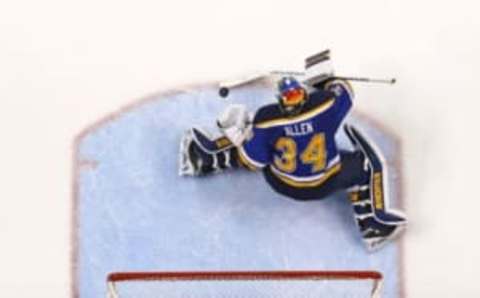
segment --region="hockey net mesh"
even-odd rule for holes
[[[113,273],[108,276],[108,298],[216,298],[224,297],[231,298],[243,297],[260,298],[311,298],[328,297],[361,298],[370,297],[379,298],[381,294],[382,274],[372,271],[317,271],[301,272],[221,272],[143,273]]]

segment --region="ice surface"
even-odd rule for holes
[[[220,99],[214,86],[210,85],[175,93],[154,96],[92,127],[79,142],[77,163],[95,165],[91,167],[79,167],[76,179],[76,215],[77,219],[75,283],[80,297],[104,297],[106,293],[106,275],[115,271],[217,270],[379,270],[385,276],[384,297],[400,297],[401,259],[401,246],[397,243],[388,245],[380,251],[372,254],[367,253],[361,242],[345,195],[340,194],[322,201],[299,202],[288,199],[273,192],[264,181],[262,175],[240,170],[205,178],[186,178],[177,176],[179,142],[184,131],[196,124],[213,131],[215,118],[229,103],[244,103],[252,110],[274,98],[270,87],[263,85],[253,85],[233,91],[229,100]],[[354,122],[375,140],[391,165],[398,158],[396,142],[358,116],[348,120]],[[396,187],[399,173],[391,169],[389,177],[392,186],[390,192],[394,197],[399,191]],[[346,144],[343,136],[339,142]]]

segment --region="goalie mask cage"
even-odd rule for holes
[[[247,297],[256,298],[286,298],[353,297],[372,297],[377,298],[381,297],[382,274],[375,271],[255,271],[223,272],[214,271],[212,272],[128,272],[110,273],[107,279],[108,291],[107,298],[161,298],[165,297],[172,298],[218,298],[222,297],[233,298]]]

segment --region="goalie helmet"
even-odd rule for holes
[[[307,99],[307,93],[305,89],[295,78],[291,77],[284,77],[279,81],[278,86],[278,98],[280,106],[283,112],[288,116],[296,115],[300,112]]]

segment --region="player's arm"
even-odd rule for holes
[[[338,117],[339,123],[343,120],[350,110],[352,106],[354,95],[353,89],[352,88],[348,81],[339,79],[329,79],[324,85],[324,90],[331,93],[335,98],[334,108]]]
[[[246,168],[250,170],[255,170],[260,169],[266,166],[270,163],[271,157],[270,158],[271,153],[268,146],[268,140],[269,134],[267,130],[268,129],[260,128],[254,124],[250,138],[246,139],[242,145],[238,147],[238,156],[240,164]]]
[[[272,150],[270,142],[275,133],[274,128],[263,125],[279,116],[279,110],[277,104],[273,104],[262,107],[258,110],[253,118],[251,131],[248,136],[238,148],[238,155],[239,163],[250,170],[254,170],[263,168],[272,163]]]
[[[251,170],[262,168],[270,163],[270,153],[268,145],[268,140],[270,136],[268,129],[262,128],[256,124],[264,120],[268,113],[268,109],[262,108],[257,111],[255,117],[251,117],[244,106],[240,105],[232,105],[227,108],[218,119],[217,123],[220,129],[224,134],[236,148],[238,161],[239,165]]]

